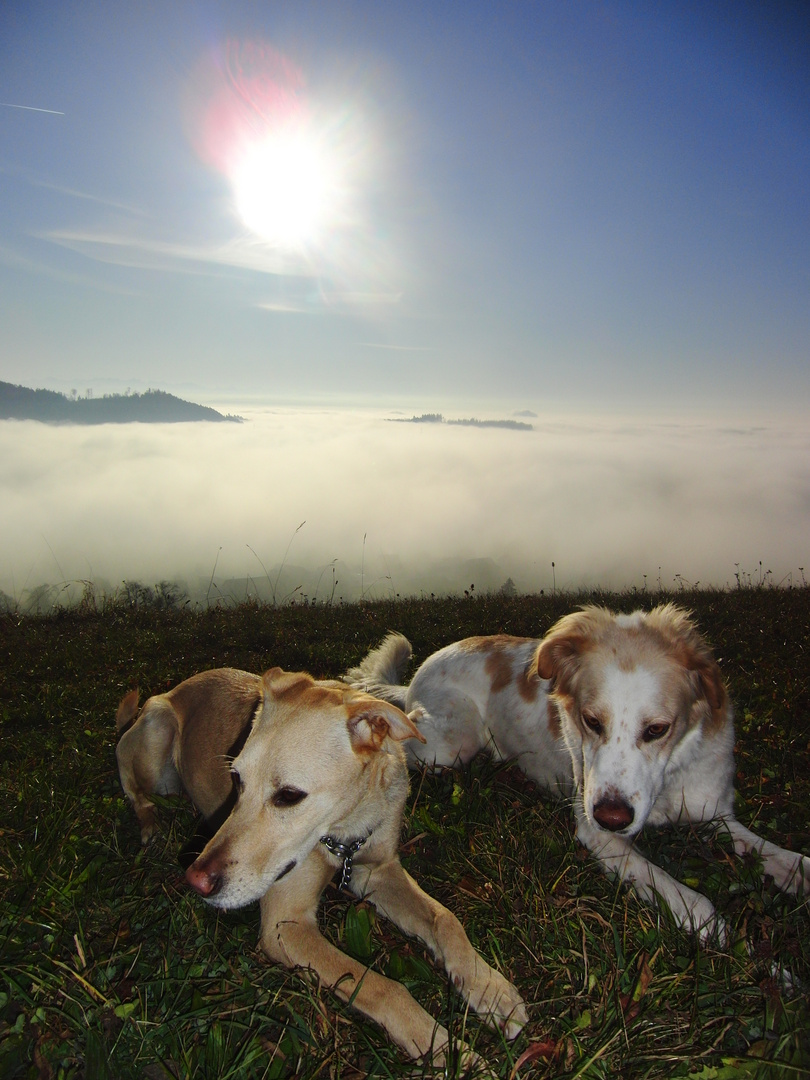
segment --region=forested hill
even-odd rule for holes
[[[90,424],[140,422],[153,423],[208,421],[241,421],[239,416],[224,415],[212,408],[186,401],[166,392],[149,389],[145,393],[111,394],[100,397],[67,395],[54,391],[28,388],[0,381],[0,419],[31,419],[47,423],[63,423]]]

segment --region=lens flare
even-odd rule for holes
[[[200,157],[226,176],[232,188],[235,207],[244,225],[267,243],[281,248],[304,249],[317,243],[338,211],[335,153],[313,119],[306,98],[304,76],[289,59],[269,45],[256,41],[240,42],[230,40],[216,56],[205,58],[194,81],[193,140]]]

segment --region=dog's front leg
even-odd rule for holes
[[[733,842],[736,854],[741,855],[748,851],[755,851],[762,859],[763,872],[772,876],[777,887],[782,891],[810,896],[810,858],[775,845],[749,830],[733,817],[724,817],[715,822],[717,829],[727,828]]]
[[[708,898],[682,884],[640,854],[628,840],[592,826],[583,815],[578,821],[577,837],[599,861],[605,871],[617,874],[623,882],[631,883],[644,900],[655,906],[658,898],[664,901],[678,925],[698,934],[701,941],[706,942],[715,937],[723,944],[726,937],[725,925]]]
[[[410,1057],[417,1059],[425,1057],[438,1067],[444,1065],[449,1041],[448,1032],[417,1003],[404,986],[378,974],[340,951],[319,932],[316,915],[318,900],[334,869],[314,854],[303,864],[270,889],[261,899],[261,947],[270,959],[287,967],[311,969],[323,984],[332,989],[344,1000],[382,1026],[390,1036]],[[478,1059],[467,1050],[468,1064],[472,1064]]]
[[[369,870],[359,865],[352,889],[367,899],[406,933],[419,938],[444,965],[456,988],[469,1002],[471,1007],[494,1027],[503,1031],[508,1039],[514,1039],[528,1020],[524,1003],[516,988],[480,956],[472,946],[460,922],[448,909],[425,893],[402,867],[399,859],[395,858]]]

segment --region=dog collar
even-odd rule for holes
[[[349,885],[352,876],[353,866],[353,856],[366,842],[370,834],[355,840],[343,842],[330,835],[321,836],[320,841],[329,852],[342,860],[341,878],[338,887],[341,889]]]

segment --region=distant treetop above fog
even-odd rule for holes
[[[462,426],[485,427],[505,428],[515,430],[533,430],[533,425],[528,423],[509,419],[499,420],[482,420],[474,418],[460,419],[447,419],[440,413],[426,413],[409,418],[389,418],[394,422],[430,424],[444,424]],[[536,415],[527,413],[522,415]]]
[[[241,421],[241,417],[221,414],[215,409],[186,401],[166,392],[150,389],[143,393],[110,394],[95,398],[89,389],[83,397],[73,390],[70,395],[43,389],[32,389],[0,381],[0,419],[31,419],[46,423],[65,423],[88,424],[142,422],[148,423]]]

